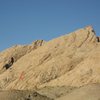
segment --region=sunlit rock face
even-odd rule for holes
[[[65,86],[66,87],[78,87],[86,85],[100,83],[100,37],[97,37],[95,32],[92,26],[87,26],[87,27],[77,30],[73,32],[46,42],[42,40],[38,40],[29,45],[20,45],[14,46],[0,53],[0,88],[3,90],[14,90],[12,89],[21,90],[36,90],[41,89],[47,87],[57,87],[55,86],[61,87]],[[13,57],[13,62],[12,60]]]

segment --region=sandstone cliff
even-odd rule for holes
[[[87,26],[87,27],[77,30],[73,32],[57,38],[52,40],[45,43],[43,40],[34,42],[34,43],[30,45],[22,46],[18,45],[8,49],[0,53],[0,88],[4,90],[14,89],[21,90],[31,90],[35,89],[36,90],[41,89],[45,87],[57,87],[55,86],[61,87],[65,86],[66,87],[78,87],[82,86],[96,83],[100,83],[100,41],[99,37],[97,37],[94,30],[91,26]],[[12,56],[14,58],[14,62],[9,68],[4,70],[4,65],[9,62],[9,58],[10,60]]]

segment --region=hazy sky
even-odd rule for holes
[[[30,43],[35,40],[40,39],[49,40],[53,38],[58,37],[62,35],[73,31],[79,28],[89,25],[93,25],[94,28],[98,36],[99,34],[100,36],[100,0],[0,0],[0,51],[13,45],[18,44],[25,44]]]

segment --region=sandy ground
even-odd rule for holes
[[[75,89],[75,90],[70,93],[65,95],[65,96],[60,97],[60,98],[54,100],[100,100],[100,84],[92,84],[94,85],[90,85],[84,86],[80,88]]]
[[[20,90],[4,90],[2,91],[1,89],[0,94],[0,100],[100,100],[100,84],[89,84],[91,85],[86,85],[78,88],[72,87],[64,87],[66,86],[58,87],[46,87],[39,90],[36,91],[38,92],[33,91],[23,90],[18,91]]]
[[[33,91],[29,91],[23,90],[24,91],[20,90],[22,91],[14,90],[11,91],[9,90],[5,91],[0,91],[0,100],[53,100],[48,98],[49,97],[43,96],[41,95],[36,92]]]

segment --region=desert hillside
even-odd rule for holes
[[[100,91],[100,37],[97,37],[95,32],[91,25],[73,32],[46,42],[42,40],[38,40],[28,45],[17,45],[0,52],[0,89],[1,89],[0,93],[0,97],[4,98],[5,97],[1,95],[6,95],[10,98],[14,98],[13,94],[14,95],[16,95],[16,91],[18,96],[22,96],[23,98],[19,98],[18,100],[67,100],[100,100],[100,95],[99,97]],[[35,90],[37,94],[37,98],[35,99],[32,95],[31,99],[24,99],[27,97],[23,97],[23,94],[24,95],[33,93],[33,95]],[[14,100],[12,99],[8,99],[9,100]],[[2,100],[6,100],[6,99],[2,99]],[[8,95],[13,95],[11,96]]]

